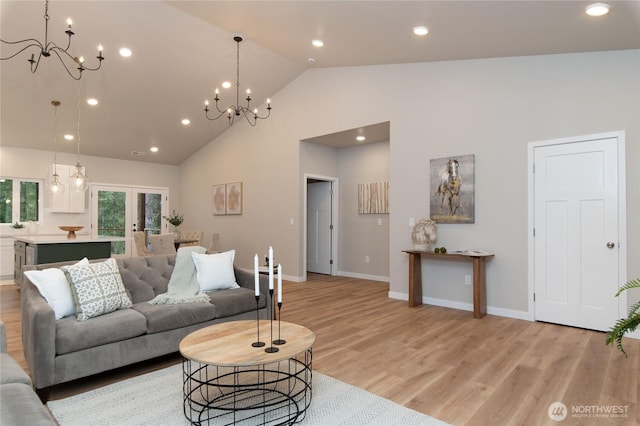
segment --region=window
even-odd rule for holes
[[[39,221],[42,213],[41,192],[43,185],[41,180],[33,179],[7,178],[0,178],[0,223],[7,224],[18,222]]]

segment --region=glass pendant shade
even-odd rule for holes
[[[61,182],[59,176],[55,171],[54,173],[51,180],[51,181],[48,185],[48,189],[51,196],[53,197],[64,195],[65,187]]]
[[[82,170],[83,168],[79,162],[76,163],[74,174],[70,178],[70,187],[72,191],[79,192],[84,192],[88,189],[89,185],[89,180],[83,172]]]

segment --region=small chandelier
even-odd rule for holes
[[[80,119],[81,91],[81,81],[78,81],[77,120],[77,159],[75,167],[75,171],[70,178],[70,186],[73,191],[79,192],[83,192],[87,190],[89,185],[89,180],[83,172],[82,170],[83,168],[80,162]]]
[[[47,186],[50,194],[53,197],[59,196],[63,194],[65,189],[61,181],[57,172],[57,108],[62,104],[56,100],[52,100],[50,104],[54,106],[54,155],[53,174],[50,182]]]
[[[45,23],[45,34],[44,43],[32,38],[17,41],[13,42],[0,39],[1,43],[12,45],[28,43],[17,52],[7,57],[1,57],[0,60],[7,60],[16,56],[29,48],[34,47],[39,50],[37,60],[34,52],[28,60],[30,64],[31,72],[35,73],[43,56],[47,58],[54,54],[57,56],[67,73],[75,80],[80,80],[84,70],[94,71],[99,70],[104,59],[102,53],[102,46],[98,45],[98,56],[96,57],[99,61],[97,67],[93,68],[88,67],[84,64],[84,60],[83,56],[77,57],[72,56],[68,51],[71,44],[71,37],[75,34],[72,30],[72,22],[70,18],[67,21],[67,29],[65,32],[68,36],[68,42],[66,48],[62,48],[58,46],[53,42],[48,40],[48,24],[50,18],[48,14],[48,0],[46,0],[44,17]],[[77,67],[78,74],[71,70],[70,66]],[[71,60],[74,64],[66,64]]]
[[[240,43],[243,39],[239,36],[234,36],[234,40],[237,44],[237,59],[236,63],[237,67],[236,82],[236,104],[221,110],[218,103],[220,101],[218,88],[215,89],[215,105],[218,115],[214,117],[209,116],[209,101],[206,100],[204,109],[206,117],[210,120],[216,120],[226,114],[230,125],[232,125],[236,116],[241,116],[242,114],[251,126],[255,126],[258,119],[267,119],[270,115],[271,107],[270,100],[267,98],[267,114],[264,116],[259,116],[257,108],[251,111],[250,103],[252,99],[250,95],[251,91],[247,88],[246,95],[246,106],[241,106],[239,93],[240,89],[239,74],[239,49]]]

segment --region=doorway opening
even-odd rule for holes
[[[305,282],[307,273],[316,273],[328,275],[335,275],[338,269],[336,260],[337,256],[338,226],[337,228],[338,206],[337,197],[338,179],[333,177],[305,175],[305,209],[304,218],[305,222],[304,243],[304,278]]]

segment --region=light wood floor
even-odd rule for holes
[[[640,340],[625,339],[628,358],[604,343],[605,333],[561,326],[490,316],[475,320],[470,312],[424,305],[409,309],[406,302],[388,299],[389,284],[372,281],[310,274],[307,283],[284,282],[283,320],[304,325],[315,332],[313,369],[454,425],[640,425],[638,398],[640,390]],[[175,355],[54,388],[51,398],[56,399],[179,362],[179,357]],[[0,317],[7,326],[9,352],[25,366],[20,338],[19,292],[15,286],[1,286]],[[558,400],[568,407],[569,417],[559,424],[548,417],[548,406]],[[626,411],[626,417],[585,417],[586,410],[609,410],[613,406]],[[582,417],[572,417],[571,409],[580,409]]]

